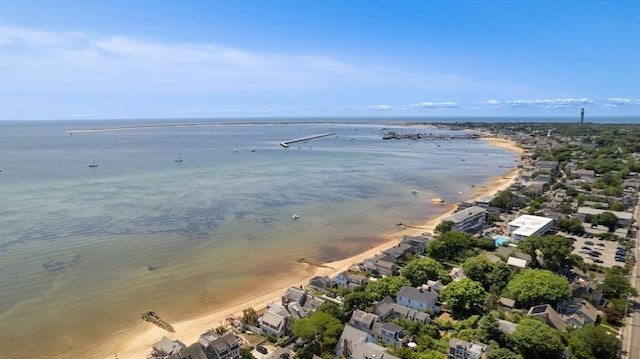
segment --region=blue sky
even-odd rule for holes
[[[285,116],[575,116],[583,106],[589,116],[640,115],[640,1],[427,1],[265,0],[183,1],[105,0],[69,1],[1,0],[0,5],[0,119],[147,118],[185,118]]]

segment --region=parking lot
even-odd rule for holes
[[[585,238],[573,235],[565,234],[561,235],[574,239],[574,249],[572,253],[579,255],[584,258],[585,263],[590,264],[596,264],[604,267],[609,268],[615,265],[624,266],[625,262],[619,262],[615,261],[616,253],[616,249],[619,244],[615,241],[610,241],[593,238]],[[587,252],[583,248],[589,248],[589,252],[595,251],[601,254],[598,256],[592,256],[588,253],[580,253],[583,252]],[[598,264],[597,259],[601,260],[603,262]]]

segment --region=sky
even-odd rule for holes
[[[578,116],[582,107],[588,116],[640,115],[640,0],[439,1],[435,0],[185,0],[181,1],[143,0],[70,0],[66,1],[0,0],[0,120],[42,119],[175,118],[402,116]]]

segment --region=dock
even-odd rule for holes
[[[319,138],[328,136],[335,135],[335,131],[331,133],[327,133],[309,136],[301,138],[285,141],[280,143],[280,145],[284,148],[289,148],[289,144]]]

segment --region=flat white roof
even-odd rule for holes
[[[507,265],[509,265],[521,268],[526,268],[527,264],[527,262],[526,260],[514,257],[509,257],[507,263]]]
[[[604,212],[610,212],[614,214],[619,219],[627,220],[631,220],[632,218],[632,214],[627,212],[614,211],[608,210],[597,209],[589,207],[579,207],[577,213],[581,214],[592,215],[596,215],[600,214]]]
[[[520,227],[511,233],[522,236],[528,236],[532,235],[553,221],[553,219],[545,217],[529,215],[523,215],[508,223],[509,226],[515,226]]]
[[[451,221],[455,223],[461,223],[466,219],[476,215],[480,213],[485,213],[488,211],[484,208],[476,206],[473,206],[466,209],[462,210],[442,219],[442,221]]]

